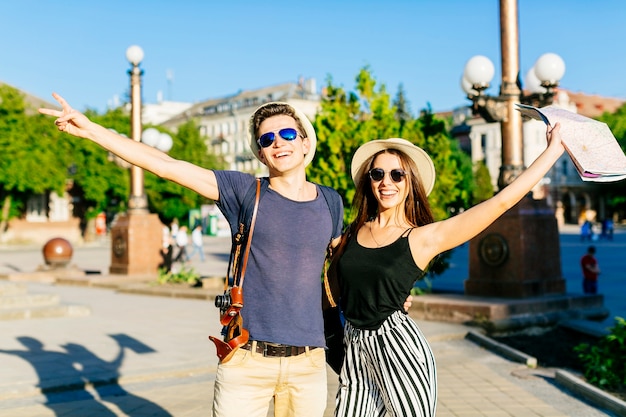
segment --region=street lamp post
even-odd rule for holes
[[[128,48],[126,52],[126,57],[132,66],[128,72],[130,76],[131,121],[131,139],[137,141],[141,141],[142,131],[141,108],[142,110],[141,95],[141,78],[143,74],[143,70],[139,66],[144,56],[143,50],[138,45],[133,45]],[[148,213],[148,204],[144,186],[144,174],[142,169],[132,164],[130,169],[131,179],[130,195],[128,205],[129,211],[139,213]]]
[[[529,195],[470,242],[470,254],[469,277],[465,282],[465,295],[523,298],[551,294],[564,294],[565,282],[561,275],[560,250],[558,227],[554,213],[548,206],[546,200],[535,200]],[[472,103],[473,113],[481,116],[488,122],[499,122],[501,127],[502,151],[502,161],[497,186],[502,189],[512,182],[525,168],[523,159],[522,116],[515,108],[516,103],[532,104],[540,107],[552,103],[555,88],[565,69],[562,59],[552,53],[541,57],[531,72],[541,81],[537,90],[525,95],[521,90],[519,80],[519,48],[517,0],[500,0],[502,82],[499,96],[488,96],[484,92],[494,74],[493,65],[486,57],[478,56],[469,60],[465,68],[462,85]]]
[[[515,103],[521,103],[541,107],[552,103],[558,83],[565,70],[565,65],[563,61],[557,54],[547,53],[541,56],[527,75],[526,80],[530,87],[530,92],[525,94],[520,89],[518,78],[519,66],[517,62],[517,36],[503,31],[503,35],[511,46],[503,48],[502,63],[502,87],[498,96],[490,96],[483,93],[489,86],[494,73],[493,63],[487,58],[479,55],[471,58],[466,64],[462,81],[462,86],[468,97],[472,102],[472,111],[490,123],[497,122],[501,123],[502,145],[502,164],[498,184],[500,189],[504,188],[524,170],[523,161],[522,119],[520,113],[515,111]]]
[[[157,273],[158,267],[162,262],[161,250],[162,246],[162,231],[163,225],[157,215],[149,212],[147,198],[144,185],[144,172],[140,167],[131,165],[131,171],[130,194],[128,204],[128,212],[120,215],[111,230],[112,259],[109,273],[133,276],[143,279],[148,277],[152,277]],[[143,57],[143,51],[139,46],[133,45],[126,50],[126,57],[132,66],[129,72],[130,77],[131,105],[131,139],[137,141],[144,141],[149,128],[142,134],[141,107],[141,77],[143,72],[139,66]],[[161,141],[166,147],[160,150],[168,151],[171,146],[171,138],[153,141],[154,134],[149,132],[147,141],[150,146],[154,146]]]

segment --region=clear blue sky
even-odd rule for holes
[[[393,96],[402,82],[414,114],[429,103],[436,112],[468,103],[459,85],[465,63],[472,55],[487,55],[494,63],[497,72],[490,93],[498,94],[500,69],[499,0],[334,0],[301,1],[127,0],[86,1],[6,0],[0,7],[0,80],[44,99],[51,99],[51,91],[58,91],[77,109],[93,108],[103,112],[115,97],[123,97],[128,88],[126,49],[135,43],[144,49],[143,100],[147,103],[155,103],[160,90],[166,99],[193,102],[232,94],[241,89],[252,89],[296,80],[300,77],[316,79],[319,88],[330,75],[334,84],[353,91],[355,77],[361,68],[368,65],[377,81],[385,85]],[[570,90],[626,99],[626,2],[622,0],[519,0],[520,52],[522,79],[540,55],[546,52],[558,53],[564,59],[567,69],[560,86]],[[168,71],[174,76],[168,84]]]

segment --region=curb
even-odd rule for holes
[[[581,397],[595,405],[596,407],[608,410],[614,412],[619,416],[626,416],[626,402],[586,382],[580,377],[561,369],[556,369],[554,379],[557,384],[567,389],[577,397]],[[466,334],[465,338],[482,346],[513,361],[526,364],[529,368],[537,368],[537,359],[474,331],[470,331]]]
[[[141,295],[160,296],[176,298],[198,299],[209,300],[213,300],[219,291],[196,288],[191,288],[187,286],[176,286],[141,284],[129,284],[127,285],[118,286],[115,288],[118,293],[134,294]]]
[[[98,275],[85,275],[78,277],[56,277],[52,282],[60,285],[77,286],[110,289],[120,293],[178,298],[198,299],[213,300],[217,294],[223,294],[223,277],[205,276],[201,278],[203,282],[201,287],[193,287],[187,284],[157,284],[155,276],[134,276],[130,279],[119,275]]]
[[[620,416],[626,416],[626,402],[621,400],[618,398],[582,380],[581,378],[563,370],[556,370],[555,377],[555,381],[562,386],[579,395],[597,406],[614,412]]]
[[[513,361],[522,363],[531,368],[537,368],[537,359],[533,357],[494,340],[488,337],[474,331],[469,331],[465,337],[470,340]]]

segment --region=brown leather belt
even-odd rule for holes
[[[240,347],[243,349],[252,351],[253,342],[256,345],[255,352],[261,354],[265,357],[287,357],[296,356],[306,352],[307,347],[301,346],[295,346],[271,343],[260,341],[249,341],[244,345]],[[314,348],[309,348],[309,350],[316,349]]]

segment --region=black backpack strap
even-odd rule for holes
[[[342,215],[341,210],[341,198],[337,192],[333,188],[317,184],[322,193],[326,201],[330,211],[331,215],[332,223],[332,227],[334,231],[335,225],[339,220]],[[330,240],[332,241],[332,235]]]

